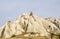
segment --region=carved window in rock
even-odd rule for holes
[[[52,28],[50,24],[48,27],[50,34],[52,32]]]

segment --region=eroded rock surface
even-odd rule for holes
[[[14,35],[18,35],[26,33],[29,33],[24,35],[25,36],[29,36],[29,35],[33,36],[37,35],[35,36],[49,36],[51,34],[49,33],[57,34],[59,32],[60,34],[60,20],[55,18],[43,18],[36,16],[31,12],[30,15],[28,15],[25,13],[24,13],[20,16],[16,17],[18,18],[16,19],[12,22],[11,21],[5,22],[7,23],[3,25],[0,29],[0,37],[10,38],[11,37]]]

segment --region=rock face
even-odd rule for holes
[[[55,18],[40,18],[38,16],[35,16],[35,15],[34,16],[32,12],[30,13],[30,15],[28,15],[26,13],[24,13],[15,20],[13,22],[9,21],[0,28],[0,37],[5,37],[5,38],[9,38],[12,37],[13,35],[19,35],[19,34],[30,33],[34,35],[36,35],[36,36],[39,35],[39,36],[49,36],[52,32],[53,34],[57,34],[58,31],[60,33],[59,31],[60,31],[60,20]],[[26,34],[25,36],[27,36]],[[36,35],[36,34],[38,34]]]
[[[60,29],[60,19],[56,18],[55,18],[49,17],[51,18],[47,18],[45,19],[53,23],[54,24]]]

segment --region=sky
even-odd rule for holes
[[[32,10],[33,14],[34,14],[40,17],[47,17],[45,18],[49,17],[53,17],[60,18],[60,0],[0,0],[0,26],[1,26],[7,22],[9,20],[13,20],[24,12],[26,12],[28,15]]]

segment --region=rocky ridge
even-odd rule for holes
[[[43,18],[36,16],[31,12],[28,16],[26,13],[24,13],[20,16],[16,18],[18,19],[15,19],[13,22],[9,21],[5,23],[7,24],[5,24],[1,27],[0,28],[0,37],[10,38],[11,37],[14,35],[18,35],[26,33],[30,33],[32,36],[32,33],[35,37],[35,35],[38,36],[48,36],[52,33],[56,35],[59,33],[60,33],[60,19],[54,18]],[[25,35],[23,36],[27,36],[29,35]]]

